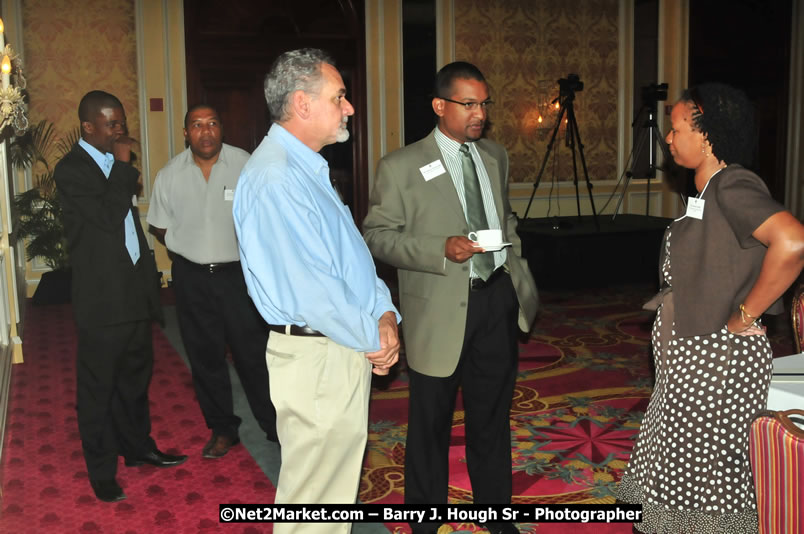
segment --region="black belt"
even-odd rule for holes
[[[179,259],[189,267],[194,270],[212,274],[235,269],[240,269],[240,261],[218,263],[200,264],[191,261],[177,254],[176,253],[175,258]]]
[[[268,329],[273,332],[295,336],[325,337],[327,337],[324,334],[307,326],[287,325],[273,325],[269,324]]]
[[[491,285],[504,274],[507,274],[507,270],[503,267],[500,267],[493,272],[485,281],[481,278],[470,278],[470,291],[479,291],[485,289]]]

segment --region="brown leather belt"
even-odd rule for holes
[[[507,274],[507,270],[503,267],[500,267],[491,274],[488,279],[484,281],[483,279],[479,278],[470,278],[470,291],[479,291],[485,289],[491,285],[500,278],[503,274]]]
[[[288,335],[297,336],[326,337],[324,334],[307,326],[287,325],[273,325],[269,324],[268,327],[270,331]]]

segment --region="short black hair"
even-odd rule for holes
[[[681,101],[686,102],[693,107],[693,122],[695,127],[699,129],[712,146],[712,152],[717,159],[728,164],[737,163],[747,167],[753,162],[756,138],[755,129],[754,107],[744,91],[722,83],[704,83],[685,90],[682,94]]]
[[[100,90],[93,90],[84,95],[79,104],[78,110],[78,114],[80,122],[92,122],[99,113],[101,109],[108,108],[123,108],[122,104],[118,98],[111,94]]]
[[[192,112],[202,109],[208,109],[214,112],[218,117],[218,122],[221,123],[220,115],[217,109],[211,105],[204,103],[197,103],[190,107],[187,111],[184,117],[184,126],[185,130],[188,126],[188,122],[189,116]]]
[[[438,71],[435,80],[433,90],[433,97],[438,98],[449,97],[454,79],[471,79],[486,83],[486,81],[481,71],[474,65],[470,63],[461,61],[457,61],[446,65]]]

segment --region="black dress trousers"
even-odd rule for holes
[[[270,398],[268,371],[265,357],[268,335],[267,326],[250,299],[239,262],[230,263],[212,270],[174,254],[172,271],[179,327],[185,349],[190,363],[195,391],[208,428],[221,435],[237,437],[241,419],[234,414],[231,383],[225,355],[227,344],[231,350],[233,363],[239,376],[253,414],[269,440],[276,441],[276,413]]]
[[[109,480],[115,478],[117,467],[118,455],[136,459],[156,447],[150,435],[151,428],[148,400],[148,392],[153,366],[152,337],[152,323],[150,319],[112,325],[78,329],[77,366],[77,412],[79,433],[90,480]]]
[[[461,387],[465,414],[466,458],[475,504],[510,504],[512,490],[512,459],[510,429],[510,410],[518,364],[517,316],[518,301],[509,275],[504,274],[484,289],[469,292],[466,327],[460,360],[454,373],[446,378],[428,376],[409,369],[410,385],[409,423],[406,445],[405,474],[405,504],[446,504],[449,477],[448,460],[451,429],[457,390]],[[415,532],[434,532],[439,525],[413,525]]]

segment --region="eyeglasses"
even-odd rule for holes
[[[467,111],[474,111],[480,106],[484,111],[488,109],[494,102],[489,99],[482,102],[463,102],[444,97],[438,97],[443,100],[463,106]]]

